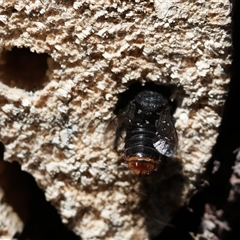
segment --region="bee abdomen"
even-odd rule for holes
[[[154,148],[153,143],[153,139],[155,135],[155,129],[149,126],[150,127],[137,127],[128,132],[125,141],[125,159],[128,164],[129,168],[133,170],[136,174],[141,174],[145,175],[157,170],[160,163],[160,155],[158,151]]]
[[[154,138],[155,134],[155,129],[153,128],[147,127],[149,128],[143,127],[136,127],[131,130],[127,132],[127,135],[125,141],[125,149],[133,147],[139,145],[143,145],[153,147],[153,143],[152,139]]]

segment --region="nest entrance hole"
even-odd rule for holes
[[[39,90],[43,88],[46,82],[50,82],[46,73],[48,69],[47,61],[50,56],[45,53],[40,53],[42,54],[32,52],[27,48],[19,48],[15,47],[8,51],[3,51],[0,57],[0,73],[1,81],[6,85],[13,88],[16,87],[28,91],[34,91]]]

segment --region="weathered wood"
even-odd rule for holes
[[[227,71],[230,64],[231,35],[230,30],[230,2],[225,0],[199,0],[191,1],[177,0],[145,1],[47,1],[1,1],[0,14],[1,49],[0,118],[0,139],[6,148],[5,161],[18,161],[24,170],[32,174],[45,193],[48,200],[58,209],[63,221],[84,239],[146,239],[160,232],[169,221],[173,213],[184,202],[189,191],[193,190],[198,176],[203,172],[210,157],[212,147],[215,143],[221,118],[221,109],[224,103],[229,79]],[[119,93],[125,91],[134,79],[142,83],[151,82],[173,87],[173,96],[178,104],[174,117],[179,139],[179,150],[175,159],[168,160],[160,175],[142,179],[133,175],[124,165],[120,155],[116,153],[108,142],[114,142],[114,131],[106,141],[104,137],[106,128],[113,116],[113,111]],[[27,48],[35,54],[30,54],[14,48]],[[17,57],[21,58],[14,66]]]

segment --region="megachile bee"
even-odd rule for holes
[[[168,99],[158,92],[146,90],[141,92],[131,101],[128,104],[124,109],[120,110],[117,116],[118,124],[114,146],[116,150],[123,131],[126,133],[125,139],[124,156],[126,162],[129,168],[137,175],[147,175],[158,170],[160,164],[164,156],[171,157],[175,154],[178,144],[178,140],[171,113],[171,108]]]

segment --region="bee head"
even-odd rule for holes
[[[159,93],[152,91],[142,91],[144,92],[140,92],[134,99],[137,104],[140,105],[140,108],[145,111],[157,111],[161,108],[167,105],[167,102],[165,98]]]

